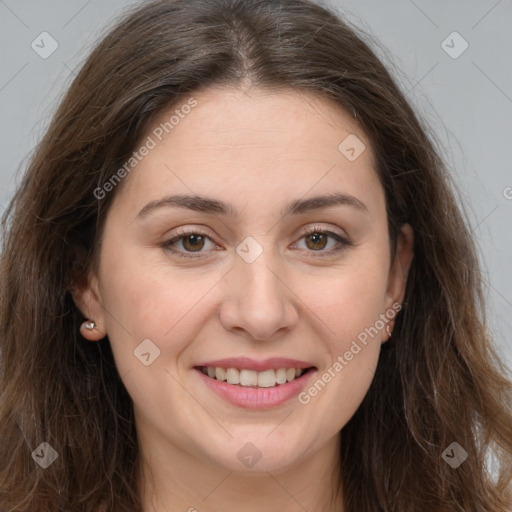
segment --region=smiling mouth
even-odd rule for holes
[[[194,368],[199,370],[205,375],[214,380],[227,383],[238,387],[259,388],[270,388],[279,386],[293,381],[298,378],[315,369],[315,367],[303,368],[287,368],[269,369],[262,371],[257,371],[245,369],[214,367],[199,366]]]

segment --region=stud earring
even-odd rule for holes
[[[388,324],[386,327],[386,331],[389,337],[391,337],[392,333],[392,330],[390,325]]]
[[[83,322],[82,327],[88,330],[92,330],[97,329],[97,326],[95,322],[91,320]]]

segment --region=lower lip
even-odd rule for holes
[[[281,405],[299,394],[305,386],[307,380],[317,370],[310,370],[303,375],[287,383],[267,388],[242,387],[234,385],[208,377],[200,370],[195,367],[195,370],[203,380],[208,387],[219,396],[229,403],[239,407],[255,409],[267,409]]]

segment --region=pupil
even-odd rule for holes
[[[310,247],[310,248],[317,249],[321,249],[325,247],[325,243],[326,239],[325,235],[324,235],[320,233],[315,233],[311,235],[310,235],[308,239],[313,242],[314,247]],[[320,247],[316,246],[320,243]]]
[[[189,235],[185,238],[184,243],[184,245],[187,250],[192,250],[192,251],[196,250],[196,251],[201,249],[203,247],[204,243],[203,237],[200,235]]]

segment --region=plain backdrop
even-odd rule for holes
[[[487,291],[489,324],[496,338],[501,356],[512,366],[512,169],[512,2],[508,0],[349,0],[325,0],[341,14],[375,39],[374,47],[401,85],[408,98],[435,132],[441,144],[441,150],[460,192],[461,200],[467,208],[474,237],[478,243]],[[125,7],[137,2],[108,0],[0,0],[0,105],[1,125],[0,148],[0,215],[4,210],[26,165],[28,156],[42,134],[60,98],[94,43]]]

